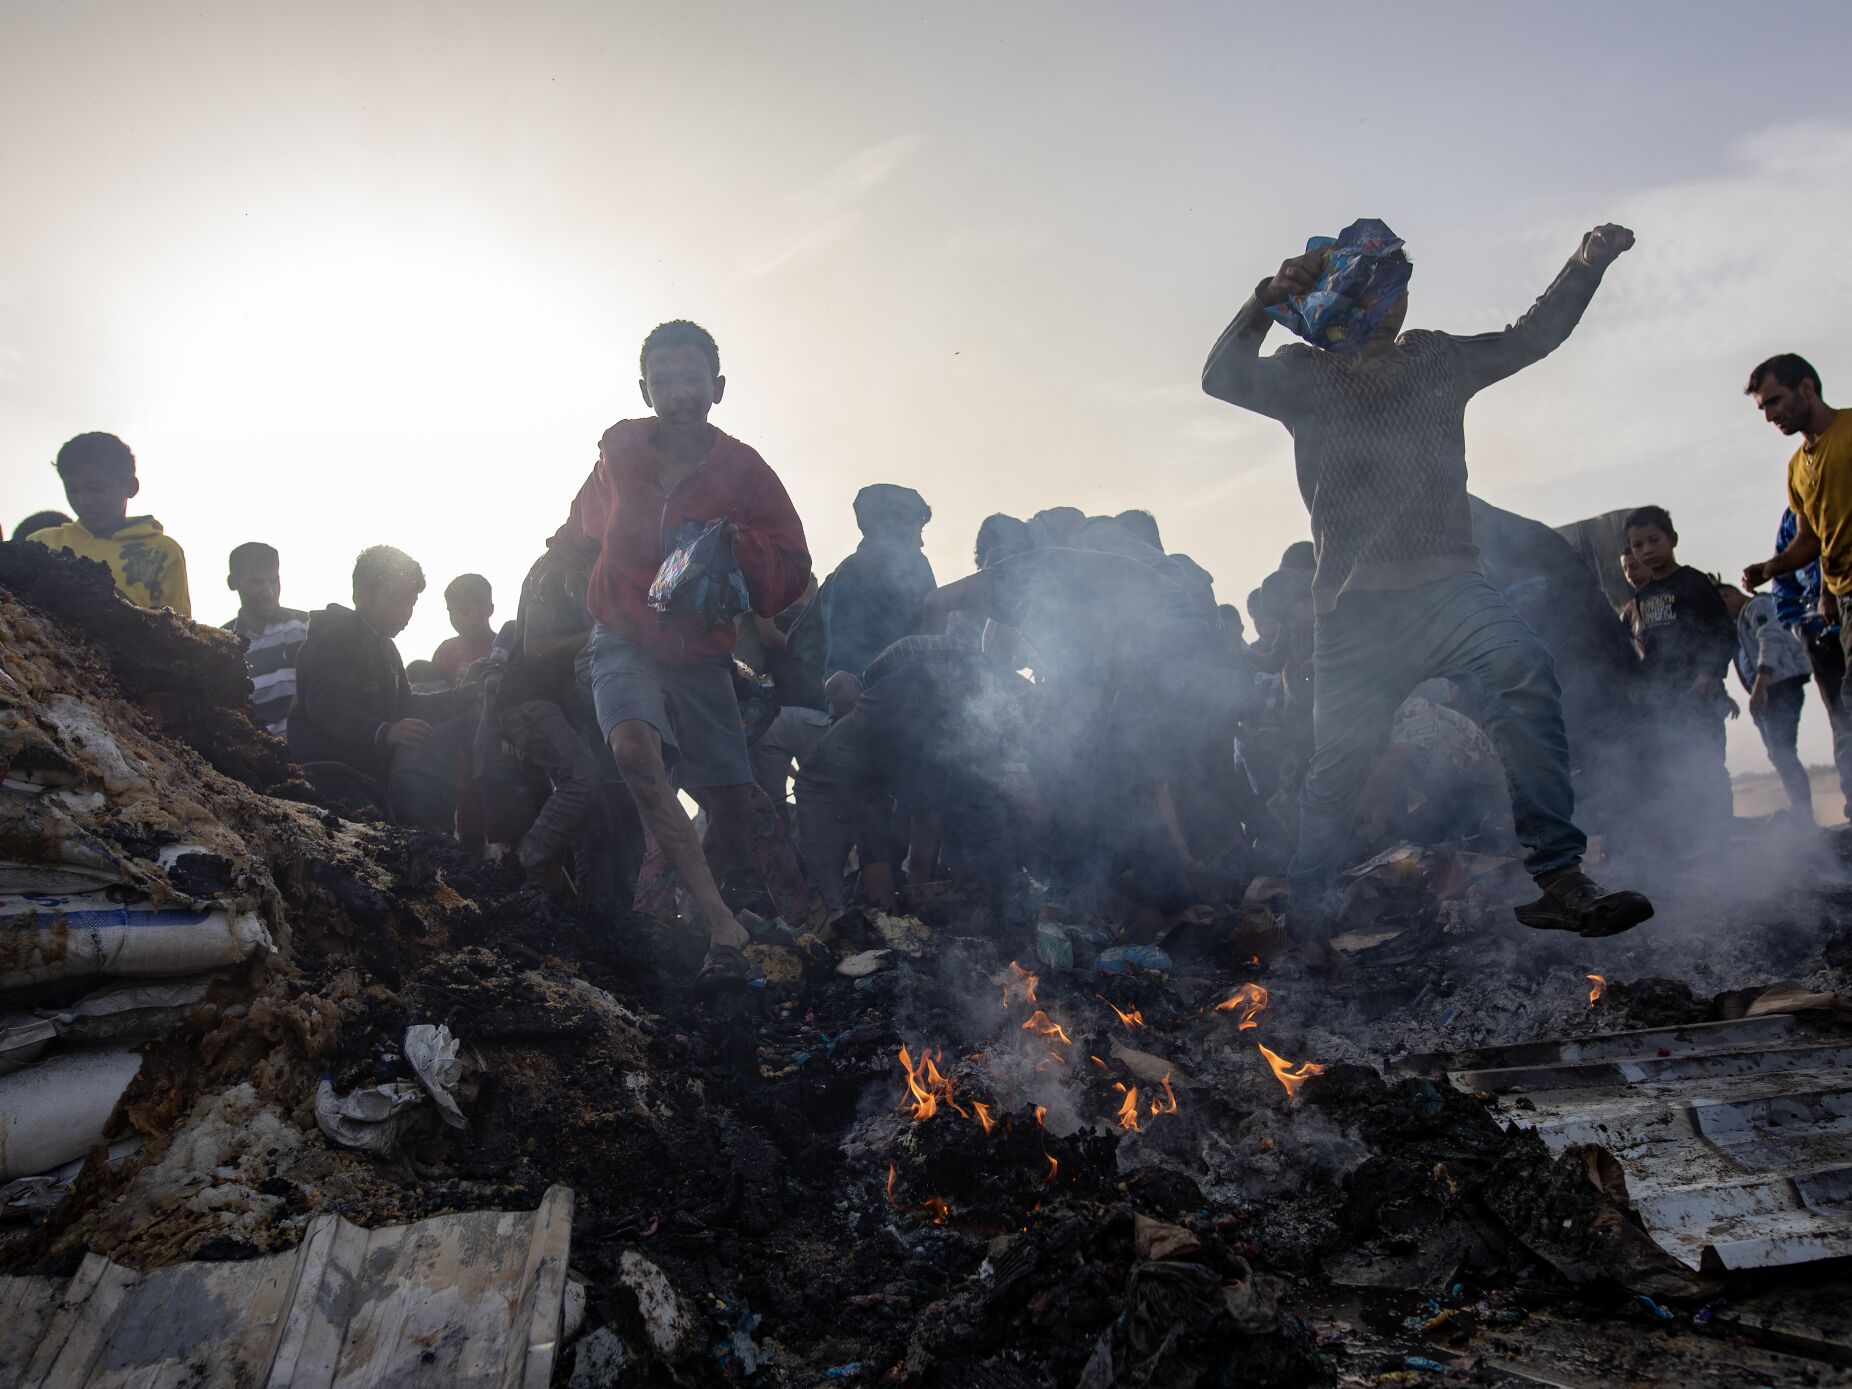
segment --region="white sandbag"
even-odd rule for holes
[[[112,868],[100,868],[84,864],[24,863],[12,860],[0,860],[0,897],[24,897],[48,895],[80,895],[103,890],[122,883],[121,875]]]
[[[0,1181],[40,1174],[84,1156],[100,1140],[112,1112],[141,1067],[141,1057],[136,1052],[117,1048],[93,1048],[56,1053],[41,1062],[0,1077]]]
[[[108,903],[99,893],[64,896],[49,894],[0,897],[0,991],[89,975],[134,976],[186,976],[238,963],[273,946],[268,932],[256,914],[223,908],[189,910]]]
[[[0,1185],[0,1221],[42,1217],[51,1213],[65,1199],[83,1166],[83,1159],[79,1157],[46,1173],[18,1178]],[[106,1159],[112,1167],[139,1152],[144,1142],[139,1135],[110,1144]]]
[[[63,1010],[46,1010],[40,1015],[52,1024],[58,1037],[69,1041],[142,1040],[157,1036],[190,1018],[204,1001],[214,979],[210,978],[131,982],[98,989]]]
[[[5,1075],[37,1059],[49,1043],[57,1037],[57,1030],[50,1020],[31,1013],[0,1014],[0,1075]]]

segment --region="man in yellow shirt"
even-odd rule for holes
[[[1743,569],[1744,584],[1752,589],[1777,576],[1798,571],[1817,559],[1821,569],[1823,617],[1838,628],[1842,651],[1852,655],[1852,625],[1841,611],[1852,597],[1852,419],[1824,403],[1819,373],[1804,359],[1794,354],[1782,354],[1764,361],[1753,370],[1746,389],[1770,423],[1789,436],[1799,435],[1802,442],[1788,463],[1787,482],[1789,505],[1796,519],[1796,537],[1778,555]],[[1845,715],[1852,710],[1852,681],[1842,685],[1838,716],[1834,721],[1834,754],[1843,793],[1852,808],[1852,726]]]
[[[90,432],[73,437],[57,453],[56,467],[77,520],[20,537],[108,564],[119,592],[133,603],[148,608],[168,607],[185,617],[192,617],[184,552],[152,516],[127,517],[127,504],[140,491],[134,456],[126,444],[112,433]]]

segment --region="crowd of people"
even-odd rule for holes
[[[1601,886],[1583,871],[1590,824],[1621,840],[1640,818],[1618,813],[1617,770],[1659,778],[1687,851],[1732,823],[1723,744],[1732,666],[1798,819],[1812,822],[1812,796],[1795,737],[1810,680],[1832,716],[1839,773],[1852,803],[1852,731],[1839,604],[1852,588],[1852,432],[1824,402],[1817,371],[1791,354],[1758,365],[1747,388],[1771,423],[1797,436],[1775,557],[1745,569],[1741,590],[1678,561],[1672,516],[1657,505],[1630,514],[1620,564],[1635,595],[1617,616],[1592,569],[1554,531],[1468,496],[1463,413],[1472,396],[1563,344],[1633,234],[1610,225],[1591,231],[1532,310],[1500,333],[1402,332],[1405,291],[1361,348],[1341,355],[1302,343],[1260,356],[1272,308],[1314,287],[1325,253],[1295,255],[1259,284],[1210,353],[1202,383],[1209,395],[1279,420],[1291,433],[1311,530],[1241,606],[1219,601],[1209,572],[1167,546],[1147,511],[1093,517],[1069,506],[982,521],[970,576],[940,586],[922,550],[932,508],[915,489],[877,482],[853,499],[861,544],[818,583],[800,517],[767,461],[708,421],[726,386],[714,338],[687,320],[661,324],[642,344],[639,385],[650,414],[613,425],[560,527],[533,555],[512,618],[498,628],[490,582],[465,573],[443,590],[454,637],[408,667],[396,646],[427,584],[415,559],[382,545],[356,557],[350,600],[307,613],[282,606],[277,550],[254,540],[230,550],[227,579],[251,676],[252,711],[331,805],[449,834],[602,911],[681,913],[707,934],[704,985],[748,981],[751,932],[773,916],[800,928],[861,904],[891,910],[909,885],[953,879],[998,932],[1021,931],[1039,906],[1152,934],[1194,902],[1235,895],[1257,873],[1287,873],[1290,933],[1315,960],[1337,917],[1337,874],[1401,838],[1521,852],[1540,894],[1515,912],[1525,925],[1602,937],[1639,925],[1654,909],[1641,892]],[[127,514],[140,486],[131,449],[113,434],[83,433],[63,446],[56,463],[74,517],[41,512],[14,536],[105,562],[129,602],[192,614],[185,555],[154,518]],[[745,610],[721,617],[660,602],[664,562],[717,529]]]

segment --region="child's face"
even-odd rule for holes
[[[410,579],[384,581],[372,592],[357,596],[356,609],[379,633],[389,639],[398,636],[409,623],[419,597],[419,590]]]
[[[476,634],[489,625],[493,610],[492,601],[473,598],[447,600],[447,611],[451,625],[457,634],[465,636]]]
[[[1630,548],[1622,552],[1619,558],[1624,577],[1629,586],[1637,590],[1649,581],[1645,567]]]
[[[711,409],[722,397],[726,379],[713,375],[704,352],[692,345],[669,345],[652,349],[644,364],[645,374],[641,384],[644,398],[664,424],[685,428],[704,425]]]
[[[280,600],[280,576],[277,567],[245,564],[232,571],[228,578],[228,586],[238,593],[242,608],[253,613],[270,613],[278,607]]]
[[[1674,557],[1675,539],[1655,525],[1629,527],[1627,534],[1629,550],[1651,577],[1663,576],[1677,566]]]
[[[99,524],[111,530],[118,528],[125,518],[128,501],[139,492],[138,479],[132,474],[119,469],[91,464],[74,464],[61,470],[61,478],[67,500],[78,520],[95,533]]]

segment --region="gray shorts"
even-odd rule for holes
[[[607,742],[619,722],[640,721],[656,729],[662,739],[664,759],[677,789],[746,785],[753,780],[739,707],[733,688],[731,659],[725,656],[693,666],[673,667],[604,626],[595,624],[589,645],[593,695],[599,727]]]

